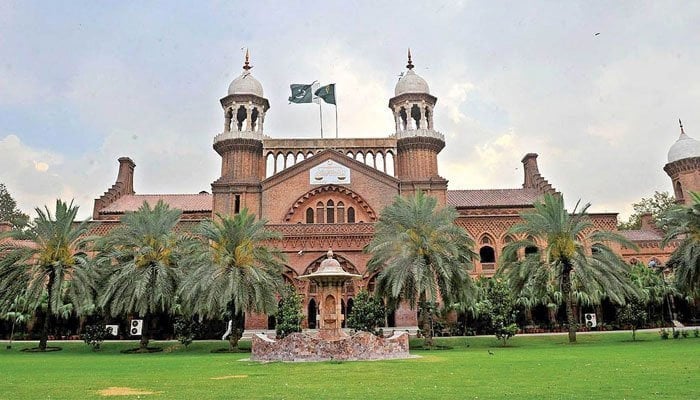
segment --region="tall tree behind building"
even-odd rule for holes
[[[8,191],[6,185],[0,182],[0,222],[8,222],[12,224],[13,228],[22,228],[26,226],[29,221],[29,216],[23,213],[17,208],[17,204],[15,200]]]
[[[659,218],[661,214],[676,204],[675,197],[666,191],[662,192],[656,191],[652,197],[646,198],[642,198],[639,202],[633,203],[633,207],[634,211],[626,222],[620,222],[618,225],[618,229],[623,230],[633,230],[641,228],[642,218],[643,214],[651,214],[653,221],[659,228],[664,229],[659,222]]]

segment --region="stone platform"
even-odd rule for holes
[[[273,340],[264,335],[257,334],[252,337],[252,349],[251,360],[258,361],[320,361],[341,360],[345,361],[364,360],[397,359],[412,357],[409,353],[409,335],[405,332],[399,332],[388,338],[382,338],[366,332],[361,332],[339,340],[325,340],[303,333],[294,333],[280,340]]]

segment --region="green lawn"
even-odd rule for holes
[[[656,333],[639,333],[640,341],[630,342],[631,334],[613,333],[596,335],[579,335],[579,344],[567,345],[565,336],[514,337],[505,349],[493,338],[465,338],[443,339],[438,343],[454,346],[451,350],[427,351],[416,350],[411,352],[422,357],[416,359],[366,362],[282,363],[261,364],[242,360],[250,354],[210,354],[209,350],[226,346],[224,342],[196,342],[186,351],[173,342],[157,343],[165,348],[164,353],[123,355],[118,350],[134,346],[135,342],[104,343],[102,352],[94,353],[83,343],[60,343],[63,351],[43,354],[19,352],[20,348],[33,347],[37,343],[15,343],[12,350],[5,350],[5,342],[0,342],[0,399],[72,399],[103,398],[97,391],[111,387],[124,387],[154,392],[150,395],[119,396],[114,398],[169,399],[297,399],[301,398],[330,399],[344,398],[353,399],[574,399],[695,399],[700,398],[700,339],[695,338],[660,340]]]

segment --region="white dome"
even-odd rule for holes
[[[255,78],[248,71],[244,71],[241,75],[232,81],[228,89],[228,95],[239,94],[250,94],[258,96],[263,98],[263,89],[261,83]]]
[[[671,147],[668,153],[668,162],[671,163],[683,159],[696,157],[700,157],[700,142],[697,140],[692,138],[684,133],[681,133],[679,138]]]
[[[395,88],[395,96],[397,96],[406,93],[422,93],[429,94],[429,87],[426,81],[418,75],[410,68],[399,80]]]

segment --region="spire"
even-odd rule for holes
[[[246,47],[245,60],[243,68],[244,70],[248,71],[253,67],[249,65],[249,51]]]
[[[685,135],[684,129],[682,123],[681,119],[679,117],[679,122],[681,133],[681,135]]]
[[[408,48],[408,62],[406,66],[407,69],[412,70],[414,67],[412,60],[410,48]]]

